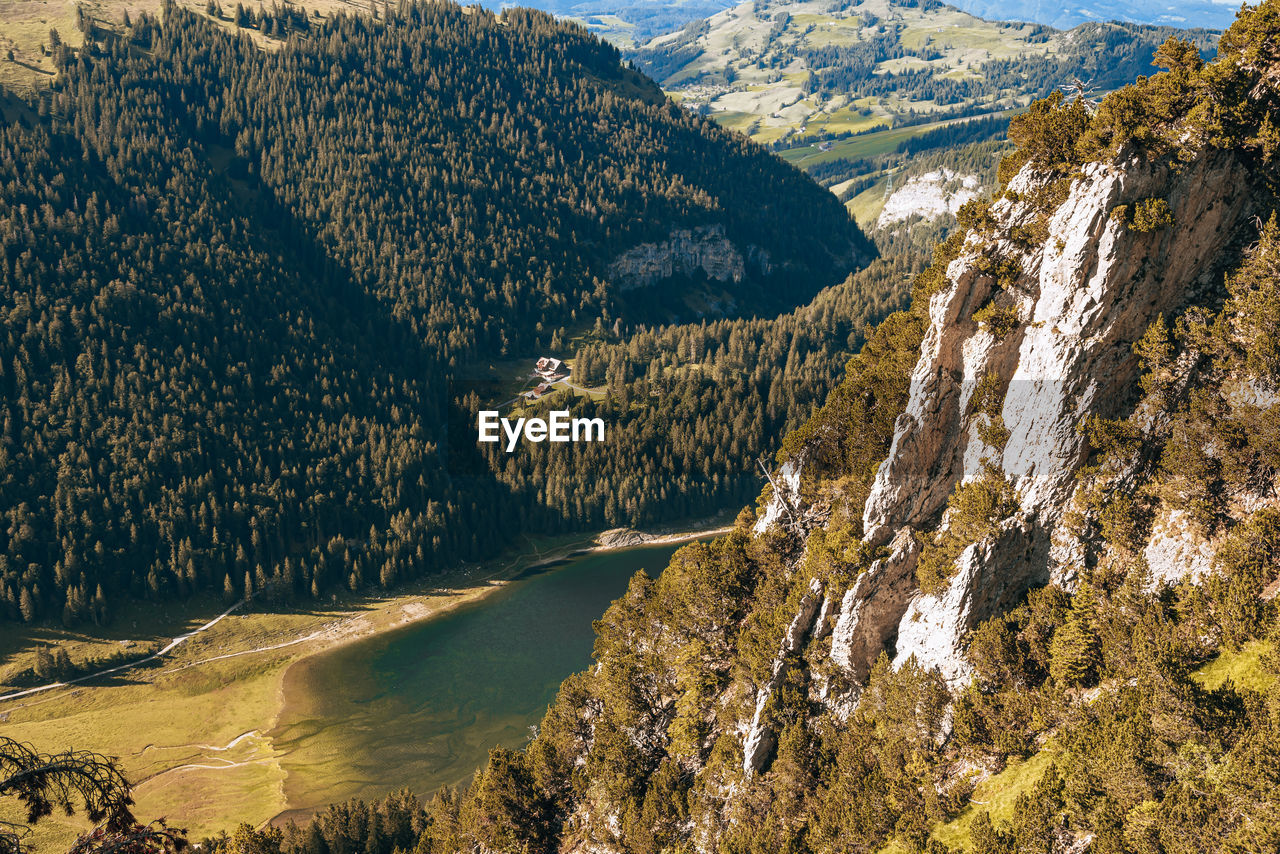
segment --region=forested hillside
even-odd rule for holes
[[[648,524],[676,516],[693,516],[748,502],[758,493],[762,477],[758,462],[770,458],[786,433],[804,423],[838,381],[848,358],[858,349],[870,324],[904,305],[912,276],[921,270],[927,257],[919,252],[889,252],[843,282],[823,291],[809,304],[777,318],[738,319],[644,328],[620,337],[584,343],[576,352],[574,382],[604,385],[608,395],[601,400],[556,398],[525,408],[528,415],[566,406],[578,417],[602,417],[611,429],[611,442],[555,448],[534,445],[521,454],[508,454],[498,445],[484,446],[485,463],[514,494],[525,498],[521,511],[551,530],[566,516],[597,526]]]
[[[818,415],[784,442],[775,489],[723,539],[682,549],[657,580],[640,573],[597,625],[596,667],[569,678],[525,751],[496,750],[468,790],[438,793],[425,806],[403,793],[377,805],[338,805],[304,828],[239,834],[271,851],[458,851],[979,852],[1272,852],[1280,845],[1278,618],[1274,595],[1280,576],[1280,253],[1274,112],[1280,105],[1280,3],[1270,0],[1240,16],[1207,66],[1193,45],[1170,38],[1156,56],[1166,71],[1110,95],[1097,106],[1053,96],[1013,122],[999,199],[970,202],[930,267],[915,279],[912,305],[877,326]]]
[[[605,514],[562,506],[535,512],[485,467],[467,468],[475,429],[452,399],[452,377],[469,359],[529,353],[592,323],[691,314],[679,297],[713,287],[744,313],[790,309],[868,259],[870,247],[834,197],[754,145],[674,106],[646,79],[619,64],[617,52],[576,27],[527,10],[493,14],[434,2],[372,17],[309,18],[285,13],[271,27],[284,41],[273,51],[175,7],[110,28],[92,25],[83,50],[57,46],[60,77],[34,104],[11,103],[0,136],[0,250],[4,324],[0,347],[0,491],[0,611],[6,619],[104,620],[122,597],[172,598],[199,589],[305,598],[335,585],[383,584],[490,552],[533,524],[562,529],[598,524]],[[740,281],[686,277],[624,292],[608,272],[618,254],[682,227],[716,225],[747,261]],[[687,478],[663,471],[652,485],[671,501],[650,518],[680,512]],[[731,479],[723,459],[707,475]],[[570,485],[589,476],[570,466]]]

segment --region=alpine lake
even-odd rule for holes
[[[284,709],[271,735],[283,756],[285,794],[290,809],[275,820],[303,819],[328,804],[353,798],[372,800],[404,786],[425,797],[442,787],[466,785],[494,747],[518,748],[527,743],[565,677],[592,665],[593,624],[627,588],[630,578],[640,570],[655,578],[683,542],[581,554],[533,569],[479,601],[445,615],[325,652],[294,664],[284,680]]]

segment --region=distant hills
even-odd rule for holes
[[[1009,3],[992,0],[955,0],[948,5],[989,21],[1038,23],[1061,29],[1069,29],[1086,23],[1111,21],[1188,28],[1224,29],[1234,18],[1238,5],[1217,0],[1082,0],[1076,2],[1058,3],[1045,0],[1019,0]],[[690,23],[707,18],[738,4],[724,0],[523,0],[519,3],[488,0],[482,4],[495,9],[516,5],[527,5],[578,21],[599,35],[625,48],[637,47],[656,37],[679,29]]]
[[[1172,28],[1131,24],[1091,23],[1064,32],[1041,24],[992,22],[932,0],[806,0],[800,2],[753,0],[651,41],[630,55],[634,62],[685,105],[778,150],[820,145],[891,127],[915,126],[1018,109],[1053,90],[1079,81],[1100,91],[1116,88],[1155,71],[1150,61],[1157,46],[1176,31],[1195,41],[1205,56],[1211,56],[1216,35],[1209,30],[1179,31]]]
[[[1240,4],[1210,0],[1085,0],[1064,3],[1047,0],[1016,0],[1010,3],[999,0],[954,0],[953,5],[969,13],[993,20],[1019,20],[1040,23],[1060,28],[1070,28],[1086,22],[1115,21],[1192,28],[1225,29],[1234,19]]]
[[[482,5],[497,10],[520,5],[533,7],[580,23],[596,34],[622,47],[636,47],[659,35],[677,30],[689,23],[709,17],[733,4],[724,0],[517,0],[484,0]]]

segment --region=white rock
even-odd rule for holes
[[[955,215],[961,206],[978,195],[979,181],[977,175],[961,175],[949,169],[944,168],[914,176],[889,196],[876,223],[876,228],[882,228],[895,222],[907,220],[916,214],[929,221],[947,214]]]
[[[1060,565],[1082,554],[1062,535],[1050,561],[1050,545],[1070,500],[1088,448],[1077,427],[1090,412],[1117,418],[1133,407],[1139,366],[1131,348],[1159,313],[1170,316],[1202,289],[1220,283],[1221,243],[1250,213],[1244,169],[1231,154],[1211,154],[1174,173],[1143,162],[1089,166],[1052,217],[1045,246],[1019,249],[1006,241],[983,247],[973,237],[946,272],[951,285],[931,297],[928,308],[930,323],[911,377],[906,410],[898,419],[888,458],[878,469],[863,514],[865,538],[872,546],[893,542],[893,554],[864,574],[843,597],[830,655],[856,679],[863,679],[879,651],[893,644],[898,662],[913,654],[954,681],[964,678],[962,636],[978,621],[1015,601],[1030,586],[1072,577],[1073,567]],[[936,597],[914,592],[914,554],[903,545],[903,531],[934,529],[956,484],[977,474],[984,457],[993,458],[1019,493],[1021,512],[1002,526],[999,537],[966,550],[950,586]],[[1023,274],[1004,298],[1016,306],[1024,323],[1000,341],[979,328],[971,316],[989,300],[997,284],[977,269],[979,255],[992,252],[1019,258]],[[1010,439],[1001,453],[982,446],[974,428],[981,415],[967,412],[974,385],[990,370],[1008,383],[1001,414]],[[1110,217],[1115,205],[1157,196],[1167,199],[1176,219],[1172,227],[1149,233],[1136,232]],[[1024,202],[1002,199],[991,206],[1003,233],[1031,223],[1037,214]],[[1035,176],[1026,168],[1009,185],[1018,194],[1034,189]]]
[[[764,533],[771,526],[783,519],[788,513],[788,505],[793,512],[797,506],[800,486],[801,466],[788,462],[781,466],[775,481],[782,489],[782,494],[775,493],[766,505],[764,511],[753,526],[753,532],[757,535]]]
[[[1196,535],[1186,513],[1180,510],[1173,510],[1161,518],[1153,528],[1152,535],[1143,553],[1149,568],[1153,584],[1174,583],[1188,577],[1197,582],[1204,578],[1212,569],[1214,550],[1210,543]]]

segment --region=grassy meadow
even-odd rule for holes
[[[139,818],[167,817],[197,841],[242,820],[261,825],[288,810],[280,752],[271,734],[282,708],[284,675],[293,664],[324,649],[450,611],[482,597],[529,566],[590,545],[590,536],[531,539],[522,552],[408,585],[389,598],[377,599],[347,594],[308,608],[240,609],[178,647],[161,659],[109,676],[0,702],[0,719],[6,735],[44,750],[87,749],[116,757],[134,786]],[[226,609],[221,600],[207,599],[165,609],[138,608],[95,633],[57,628],[5,626],[0,641],[4,664],[0,694],[31,686],[19,677],[31,667],[37,645],[65,647],[76,662],[89,654],[100,655],[125,640],[140,645],[163,642],[201,626]],[[80,817],[57,816],[38,823],[32,840],[39,851],[66,846],[87,827]],[[0,818],[20,819],[12,803],[6,803]],[[323,766],[308,770],[323,775]]]

